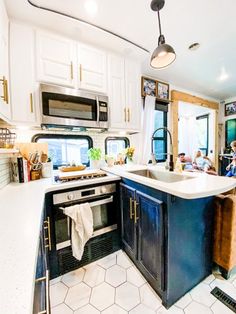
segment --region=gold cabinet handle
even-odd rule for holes
[[[129,107],[127,110],[128,114],[128,122],[130,122],[131,109],[130,111]]]
[[[71,61],[70,69],[71,71],[71,80],[73,80],[74,76],[73,71],[74,73],[73,68],[73,62]]]
[[[80,64],[79,72],[80,74],[80,82],[82,82],[82,64]]]
[[[137,203],[136,200],[134,200],[134,223],[136,224],[138,219],[140,218],[138,217],[137,216],[137,206],[139,206],[139,205],[138,201]]]
[[[126,109],[125,107],[124,110],[124,121],[127,122]]]
[[[0,82],[2,82],[3,90],[3,96],[1,96],[1,97],[5,103],[6,102],[8,105],[8,82],[5,77],[4,75],[2,79],[0,79]]]
[[[30,112],[33,113],[33,95],[34,94],[30,93]]]
[[[50,249],[48,250],[51,251],[51,236],[50,221],[50,217],[47,217],[47,220],[44,221],[44,230],[48,230],[48,235],[49,236],[45,237],[45,242],[47,241],[47,243],[45,243],[45,249],[46,248]]]
[[[132,221],[134,214],[132,211],[132,208],[133,200],[130,196],[129,201],[129,208],[130,218]]]
[[[38,314],[50,314],[50,308],[49,291],[49,270],[46,270],[46,276],[36,279],[35,282],[39,282],[46,281],[46,309],[42,311],[38,312]]]

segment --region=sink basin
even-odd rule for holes
[[[143,170],[129,171],[129,173],[135,174],[141,176],[142,176],[164,182],[171,183],[187,180],[194,178],[192,177],[186,176],[169,172],[163,172],[154,170],[150,170],[147,169]]]

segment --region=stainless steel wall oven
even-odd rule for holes
[[[51,279],[103,257],[119,249],[120,249],[120,228],[119,205],[119,199],[117,191],[118,187],[117,183],[111,183],[109,182],[105,184],[91,185],[84,187],[76,188],[68,190],[63,190],[55,192],[51,192],[46,195],[46,210],[50,220],[52,248],[49,254],[50,271]],[[93,215],[94,229],[93,237],[87,242],[82,259],[79,261],[73,257],[71,245],[71,219],[65,215],[63,209],[68,206],[85,203],[86,202],[90,203]]]

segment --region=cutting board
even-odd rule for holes
[[[19,150],[22,156],[28,159],[30,153],[35,153],[36,151],[40,153],[44,153],[48,154],[48,143],[16,143],[15,146],[16,149],[20,149]]]
[[[100,170],[81,170],[83,171],[66,172],[59,172],[59,176],[58,174],[60,180],[67,179],[71,180],[72,179],[77,179],[81,177],[87,176],[88,175],[92,176],[94,173],[94,175],[98,174],[102,176],[106,176],[106,173],[104,171]]]

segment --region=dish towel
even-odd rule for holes
[[[84,251],[84,247],[87,241],[92,237],[93,231],[93,217],[91,208],[88,202],[83,204],[66,207],[63,212],[72,219],[71,236],[72,249],[73,255],[76,259],[81,260]]]

